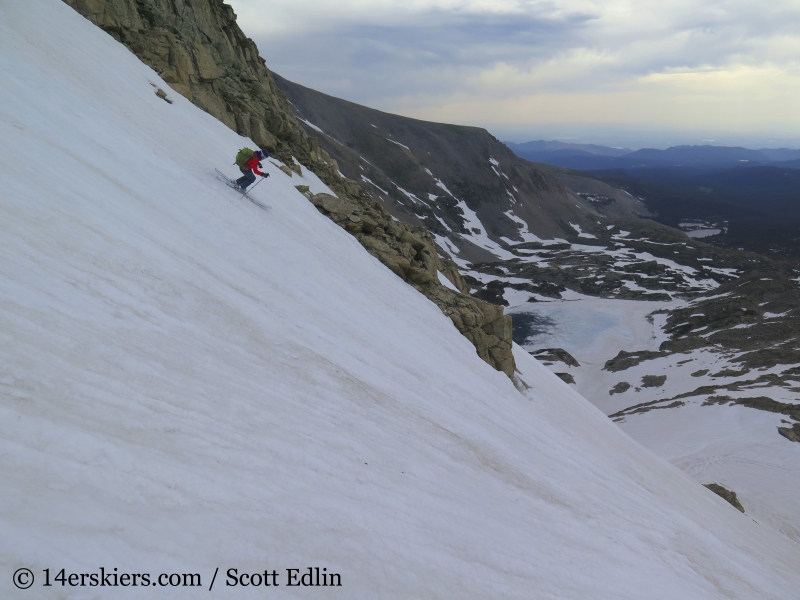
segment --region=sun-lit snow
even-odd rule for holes
[[[213,167],[228,168],[237,149],[248,142],[177,94],[172,105],[156,97],[152,84],[167,85],[122,46],[58,0],[3,4],[0,28],[0,204],[4,234],[0,238],[0,425],[0,594],[5,598],[165,598],[258,596],[222,585],[227,568],[248,572],[319,566],[342,575],[342,588],[325,589],[324,598],[747,599],[788,600],[800,587],[798,546],[751,519],[646,450],[518,346],[516,385],[482,361],[437,307],[368,254],[354,238],[318,212],[294,187],[298,180],[267,164],[271,177],[252,193],[274,207],[267,212],[242,199],[214,178]],[[221,569],[214,590],[40,587],[43,568],[96,573],[101,567],[136,573],[200,573],[207,587],[216,566]],[[11,573],[24,566],[41,579],[23,594],[12,587]],[[283,587],[267,590],[272,598],[294,598],[309,595]]]

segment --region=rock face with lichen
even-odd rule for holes
[[[298,161],[320,177],[339,197],[323,194],[311,196],[307,188],[299,187],[322,213],[355,236],[366,249],[397,275],[439,306],[464,336],[474,344],[479,357],[512,378],[515,368],[512,352],[511,317],[503,315],[503,308],[472,297],[453,262],[439,255],[445,255],[425,228],[396,221],[355,182],[339,175],[337,164],[301,126],[258,52],[255,44],[238,27],[233,9],[219,0],[63,0],[70,6],[125,45],[176,91],[241,135],[249,138],[285,163],[281,167],[288,176],[301,171]],[[460,292],[441,284],[438,277],[441,272]]]

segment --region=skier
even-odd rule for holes
[[[263,167],[260,162],[270,156],[266,150],[258,150],[254,152],[246,148],[239,151],[236,157],[236,163],[244,175],[235,181],[236,184],[242,192],[246,191],[247,187],[255,181],[257,174],[265,178],[269,177],[269,173],[263,173],[258,169]]]

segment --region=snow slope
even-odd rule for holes
[[[5,598],[180,598],[198,595],[192,588],[42,587],[42,569],[96,574],[101,567],[131,573],[200,573],[205,589],[219,566],[212,598],[256,597],[256,593],[225,586],[227,568],[250,572],[288,568],[323,567],[342,576],[342,587],[311,592],[284,586],[269,590],[269,597],[627,599],[794,598],[800,586],[800,547],[746,517],[634,442],[597,410],[521,350],[517,353],[522,393],[503,375],[485,365],[437,308],[366,253],[357,241],[317,212],[278,169],[252,193],[274,207],[269,213],[243,200],[213,178],[213,167],[227,165],[244,140],[174,92],[171,105],[157,97],[151,84],[170,90],[126,49],[57,0],[0,3],[0,391],[0,595]],[[31,568],[38,581],[24,593],[11,586],[11,575],[19,568]]]

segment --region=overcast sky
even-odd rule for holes
[[[800,148],[800,0],[604,0],[228,0],[237,12],[242,30],[256,41],[269,67],[284,77],[320,91],[378,109],[423,119],[482,126],[503,140],[561,139],[638,147],[693,143]]]

